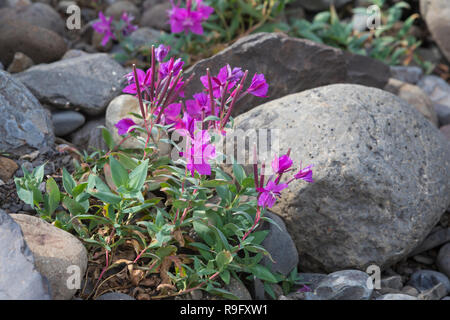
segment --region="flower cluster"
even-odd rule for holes
[[[300,165],[299,171],[289,180],[285,183],[280,183],[282,175],[291,171],[292,171],[293,160],[289,157],[290,149],[287,154],[280,157],[275,156],[271,163],[273,174],[268,180],[266,185],[264,186],[265,175],[262,172],[258,179],[258,174],[257,164],[254,164],[255,180],[255,185],[258,192],[258,205],[264,208],[272,208],[277,199],[281,195],[281,191],[287,188],[292,181],[300,179],[310,183],[313,183],[312,173],[312,164],[302,169]]]
[[[106,45],[110,39],[117,40],[119,35],[128,36],[138,28],[137,26],[132,24],[134,17],[125,12],[122,13],[119,23],[115,24],[113,21],[113,17],[105,17],[103,12],[99,11],[99,21],[95,22],[92,26],[95,31],[99,33],[104,35],[101,44],[102,46],[106,46]]]
[[[171,28],[171,33],[178,33],[185,32],[187,35],[190,31],[195,34],[202,35],[203,31],[202,23],[208,19],[210,15],[214,12],[213,8],[203,4],[201,0],[187,0],[186,4],[186,8],[181,8],[179,2],[176,6],[172,0],[171,0],[172,8],[168,11],[169,21]]]
[[[248,72],[238,67],[233,68],[229,65],[223,66],[215,77],[211,75],[208,68],[206,75],[199,77],[205,90],[194,94],[192,98],[180,103],[176,100],[184,97],[183,88],[190,79],[184,82],[182,74],[184,62],[180,59],[171,58],[166,61],[165,60],[171,48],[161,45],[157,48],[152,48],[152,67],[146,71],[135,68],[133,72],[125,76],[129,84],[123,89],[124,93],[136,95],[140,101],[141,112],[147,127],[147,121],[156,124],[170,126],[170,130],[175,130],[180,134],[187,137],[187,152],[182,155],[186,157],[188,169],[191,173],[210,174],[211,170],[208,161],[215,157],[215,148],[210,142],[210,135],[202,133],[208,130],[215,130],[225,136],[228,122],[236,102],[248,94],[260,97],[266,97],[269,87],[263,74],[255,74],[247,90],[242,90]],[[119,121],[116,125],[121,135],[134,131],[136,124],[132,119],[128,118]]]

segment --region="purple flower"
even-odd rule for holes
[[[163,44],[160,44],[157,49],[156,47],[155,53],[156,59],[158,62],[162,62],[167,55],[170,50],[170,46],[166,46]]]
[[[237,82],[243,75],[241,68],[234,68],[232,71],[231,66],[227,65],[222,67],[216,77],[212,77],[211,82],[212,82],[213,96],[216,98],[221,98],[223,90],[225,90],[226,82],[229,81],[228,89],[226,88],[228,94],[230,92],[231,88],[233,88]],[[206,75],[199,78],[205,88],[208,90],[209,88],[208,76]]]
[[[120,135],[124,135],[135,130],[135,128],[134,128],[130,130],[131,127],[136,125],[136,123],[130,118],[125,118],[116,123],[115,126],[118,130],[118,134]]]
[[[193,94],[194,100],[186,100],[186,110],[188,114],[192,117],[196,119],[201,119],[202,117],[203,112],[205,113],[205,117],[212,115],[211,104],[211,100],[209,96],[205,93],[203,92],[201,93]],[[215,108],[216,117],[219,113],[219,108]]]
[[[187,112],[185,112],[182,119],[177,120],[175,125],[175,129],[180,135],[185,136],[189,136],[193,138],[194,137],[194,133],[197,127],[197,123],[198,121],[190,116]]]
[[[166,125],[174,123],[178,122],[177,121],[177,119],[181,111],[181,103],[174,103],[169,105],[164,109],[162,119],[162,123],[166,124]],[[155,111],[155,115],[158,115],[160,111],[160,107]]]
[[[281,174],[284,173],[292,166],[293,162],[291,158],[287,155],[284,155],[279,158],[278,158],[276,154],[275,157],[271,163],[273,171],[277,174]]]
[[[255,96],[260,97],[267,97],[267,94],[269,86],[266,81],[264,75],[265,74],[255,74],[253,78],[250,86],[247,90],[247,92]]]
[[[213,8],[205,5],[204,6],[201,0],[196,0],[196,10],[192,10],[192,0],[187,0],[187,8],[181,8],[177,6],[172,1],[172,8],[168,11],[169,17],[169,22],[171,26],[171,33],[179,33],[184,31],[186,34],[190,32],[201,35],[203,32],[202,22],[208,19],[210,15],[214,10]]]
[[[168,61],[160,64],[160,67],[159,72],[162,79],[166,77],[172,72],[176,77],[181,70],[184,64],[184,62],[179,57],[176,61],[173,57]]]
[[[134,20],[134,16],[130,15],[129,16],[127,12],[123,12],[121,18],[122,22],[123,20],[125,24],[125,26],[122,30],[123,35],[126,36],[130,35],[133,32],[139,28],[137,26],[132,24],[131,22]]]
[[[113,19],[113,17],[109,17],[107,20],[106,18],[102,12],[100,10],[99,15],[99,17],[100,21],[94,22],[92,26],[95,31],[99,33],[104,35],[104,36],[101,43],[102,46],[106,46],[106,45],[110,39],[116,39],[111,26]]]
[[[312,169],[313,165],[310,165],[302,169],[300,169],[298,173],[294,175],[294,178],[298,180],[299,179],[301,179],[307,182],[312,183],[314,182],[313,177],[312,179],[313,173]]]
[[[277,184],[270,180],[269,180],[265,188],[257,188],[257,191],[261,193],[260,194],[258,200],[258,205],[262,207],[265,207],[272,208],[276,201],[276,197],[280,196],[281,191],[288,187],[288,185],[286,184]]]
[[[193,140],[191,138],[192,143],[192,147],[189,147],[185,155],[187,160],[187,168],[191,173],[193,176],[196,170],[201,175],[211,175],[211,167],[208,162],[216,156],[215,150],[215,146],[210,143],[210,137],[207,131],[203,130],[196,133]]]
[[[307,292],[311,292],[312,290],[309,286],[305,285],[303,285],[302,288],[301,288],[296,291],[302,293]]]
[[[145,91],[146,89],[150,88],[151,82],[151,76],[152,72],[150,67],[145,73],[143,70],[139,69],[136,70],[141,92]],[[126,75],[125,76],[130,84],[124,88],[122,92],[132,94],[137,94],[137,88],[134,77],[134,73],[132,72]]]

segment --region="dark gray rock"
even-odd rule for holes
[[[54,112],[52,115],[52,120],[53,122],[55,135],[62,137],[74,131],[85,123],[85,117],[81,113],[74,111],[63,111],[59,112]]]
[[[50,64],[34,66],[26,71],[14,76],[26,85],[43,104],[59,108],[79,108],[84,112],[90,115],[94,115],[102,113],[105,109],[110,101],[122,91],[125,71],[118,63],[105,54],[88,54],[73,58],[63,60]]]
[[[300,281],[306,285],[313,291],[317,288],[318,284],[325,278],[328,276],[326,274],[316,273],[299,273]]]
[[[441,126],[445,125],[450,124],[450,85],[445,81],[441,78],[433,75],[430,75],[423,78],[417,85],[422,88],[422,90],[428,94],[430,98],[433,102],[434,106],[436,112]]]
[[[36,149],[46,148],[52,146],[54,142],[54,137],[53,130],[49,114],[23,84],[16,80],[7,72],[0,71],[0,115],[0,150],[15,154],[22,154],[33,151]]]
[[[413,256],[429,250],[439,246],[447,242],[450,242],[450,228],[441,228],[433,232],[429,235],[427,237],[409,256]]]
[[[440,248],[436,261],[437,266],[440,271],[450,278],[450,243],[447,243],[447,244]]]
[[[270,129],[273,145],[280,148],[270,151],[281,155],[291,148],[291,157],[296,165],[314,164],[314,184],[298,181],[290,184],[272,209],[273,212],[283,217],[287,228],[296,245],[302,270],[314,272],[331,272],[336,269],[353,268],[364,270],[368,264],[375,264],[383,268],[401,260],[423,241],[437,223],[450,204],[450,147],[442,134],[417,111],[396,96],[382,90],[356,85],[338,85],[327,86],[288,96],[259,106],[235,119],[236,130],[242,130],[251,134],[255,128]],[[238,133],[230,132],[230,137]]]
[[[142,46],[146,46],[151,47],[151,45],[156,43],[161,35],[161,31],[146,27],[142,27],[133,32],[128,38],[129,41],[133,44],[135,48],[138,48]]]
[[[378,300],[418,300],[418,298],[416,297],[404,294],[385,294],[375,299]]]
[[[368,287],[367,284],[369,278],[368,274],[358,270],[342,270],[330,274],[319,283],[313,294],[318,300],[367,300],[371,297],[373,290]],[[312,300],[314,299],[311,295]]]
[[[278,226],[265,221],[263,226],[263,230],[270,230],[267,236],[261,244],[270,254],[275,263],[272,262],[268,257],[264,257],[261,262],[264,265],[274,272],[280,273],[286,276],[295,268],[297,267],[298,261],[298,253],[294,243],[286,228],[285,224],[281,218],[273,213],[267,212],[266,216],[274,221]]]
[[[413,66],[392,66],[390,67],[392,78],[394,78],[401,81],[412,84],[417,84],[423,76],[423,72],[421,68]]]
[[[410,285],[417,289],[421,292],[431,289],[438,284],[441,283],[445,286],[448,292],[450,292],[450,280],[446,275],[436,271],[430,270],[419,270],[412,274],[411,278],[408,283]]]
[[[233,277],[231,277],[229,285],[225,285],[224,289],[228,291],[234,295],[240,299],[238,300],[252,300],[250,293],[246,287],[242,282],[238,280]]]
[[[125,294],[118,292],[109,292],[98,297],[96,300],[137,300],[132,297],[126,294]]]
[[[82,127],[75,132],[70,135],[70,141],[81,149],[90,150],[91,148],[96,149],[107,150],[107,147],[102,137],[101,129],[97,127],[101,126],[105,126],[105,117],[100,119],[90,120]]]
[[[229,64],[233,67],[241,67],[250,71],[244,88],[248,88],[255,73],[263,73],[269,85],[268,100],[248,95],[241,100],[233,112],[233,116],[243,113],[266,101],[276,99],[294,93],[330,84],[341,83],[356,83],[373,87],[384,88],[389,79],[390,73],[389,67],[382,63],[367,57],[353,54],[307,40],[289,37],[278,33],[259,33],[242,38],[226,49],[210,58],[202,60],[186,71],[186,79],[195,71],[195,76],[186,88],[185,92],[187,97],[204,89],[198,78],[206,73],[206,69],[210,67],[212,75],[216,75],[223,66]]]
[[[0,247],[0,300],[51,300],[48,281],[36,270],[34,263],[34,258],[23,237],[21,229],[17,223],[4,211],[0,209],[0,241],[2,244]]]

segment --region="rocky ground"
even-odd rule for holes
[[[450,2],[443,0],[429,1],[421,0],[420,6],[427,35],[420,52],[439,67],[428,76],[417,66],[390,67],[379,61],[309,41],[278,34],[259,33],[244,37],[212,57],[199,61],[187,71],[187,75],[196,74],[186,92],[187,97],[199,90],[199,77],[208,66],[214,74],[226,63],[266,75],[271,90],[265,103],[248,96],[235,111],[237,129],[274,127],[281,129],[282,150],[293,149],[294,161],[315,164],[315,185],[291,190],[273,210],[272,218],[284,227],[282,231],[269,225],[270,233],[263,244],[277,261],[275,265],[266,259],[265,264],[286,275],[296,267],[308,287],[300,286],[286,296],[277,284],[273,288],[279,300],[369,300],[450,300],[450,37]],[[129,64],[120,64],[110,55],[121,50],[117,44],[100,45],[101,38],[91,27],[98,15],[88,1],[76,1],[81,6],[82,30],[68,31],[65,27],[65,10],[73,1],[0,0],[0,157],[0,299],[151,299],[160,281],[157,277],[135,282],[128,267],[120,266],[104,275],[115,277],[98,291],[92,291],[105,261],[95,253],[88,253],[76,237],[38,219],[33,209],[18,198],[13,178],[23,176],[22,167],[32,169],[46,162],[45,173],[61,184],[61,168],[73,169],[74,149],[105,148],[98,126],[103,125],[111,129],[122,116],[137,110],[135,98],[121,94]],[[140,28],[130,36],[135,43],[153,43],[161,33],[169,31],[165,16],[170,3],[161,0],[131,1],[111,1],[104,5],[106,15],[117,17],[125,10],[135,16]],[[243,299],[269,299],[259,280],[241,283],[233,280],[227,289]],[[81,290],[68,288],[64,273],[70,265],[77,265],[85,276]],[[300,0],[294,3],[309,12],[327,9],[330,2]],[[367,267],[374,264],[382,269],[380,286],[369,287]],[[215,299],[199,291],[194,291],[185,299]],[[25,279],[23,287],[16,285],[18,277]],[[337,8],[353,1],[336,1]]]

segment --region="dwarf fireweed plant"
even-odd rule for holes
[[[92,26],[95,31],[103,35],[103,38],[101,42],[101,46],[106,46],[109,41],[113,40],[121,42],[126,37],[130,35],[133,31],[137,30],[137,26],[132,24],[134,17],[126,12],[123,12],[119,22],[113,21],[113,17],[105,17],[103,12],[99,11],[99,20],[93,23]]]
[[[171,33],[162,36],[159,41],[172,47],[174,55],[182,55],[189,65],[199,59],[208,57],[220,51],[238,38],[254,32],[264,31],[271,32],[278,29],[277,17],[283,10],[288,0],[217,0],[189,0],[185,1],[179,0],[175,2],[171,0],[172,7],[168,12],[168,23],[171,27]]]
[[[134,67],[132,72],[126,76],[128,83],[123,91],[136,97],[139,102],[139,111],[117,122],[116,129],[122,140],[116,141],[104,126],[101,131],[109,150],[98,150],[91,154],[71,149],[75,155],[75,170],[71,175],[65,168],[59,177],[48,177],[43,187],[44,165],[29,172],[23,167],[24,177],[15,179],[18,194],[21,199],[35,208],[42,218],[65,230],[76,233],[86,244],[92,257],[104,255],[104,264],[97,280],[94,297],[102,293],[101,287],[109,278],[103,279],[105,272],[125,262],[134,285],[155,273],[161,280],[154,300],[187,293],[198,289],[227,298],[236,299],[234,295],[224,289],[224,285],[230,283],[231,277],[240,280],[261,279],[268,294],[275,297],[271,284],[280,282],[287,293],[299,281],[295,268],[288,277],[273,272],[260,263],[264,256],[271,258],[269,253],[261,244],[269,231],[259,228],[263,221],[276,224],[264,214],[273,206],[288,186],[298,180],[308,183],[313,182],[311,166],[295,168],[289,152],[272,159],[270,176],[257,158],[256,146],[253,150],[253,169],[248,175],[240,164],[233,162],[229,173],[214,162],[217,156],[213,136],[225,136],[232,125],[231,112],[242,97],[249,94],[260,97],[267,96],[269,87],[263,74],[254,74],[248,88],[244,86],[248,71],[226,65],[214,76],[208,68],[200,79],[204,89],[189,99],[184,97],[184,88],[192,79],[183,77],[183,60],[168,57],[169,47],[152,48],[151,68],[145,71]],[[175,132],[187,139],[184,148],[176,149],[182,157],[174,161],[162,152],[161,144],[179,147],[171,139]],[[131,149],[123,147],[126,140],[134,141],[135,147]],[[132,258],[120,254],[127,249],[132,252]]]

